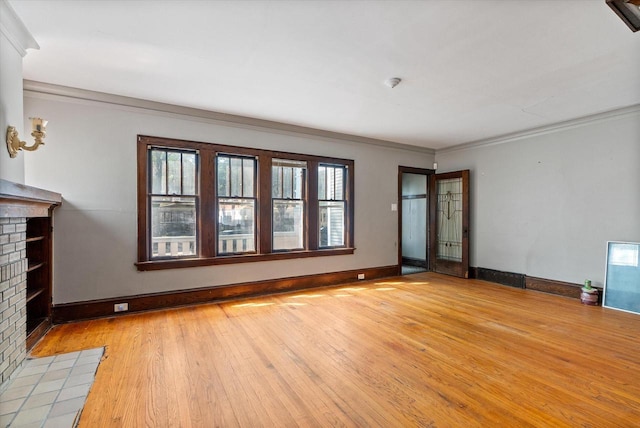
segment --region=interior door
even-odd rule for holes
[[[432,251],[430,253],[431,269],[436,272],[460,277],[468,278],[469,266],[469,170],[430,175],[429,191],[430,199],[430,242]]]

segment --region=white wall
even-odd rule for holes
[[[0,178],[19,183],[24,183],[24,166],[23,157],[21,153],[17,158],[11,159],[6,148],[6,131],[8,126],[15,126],[23,138],[23,113],[22,108],[23,104],[22,85],[22,56],[17,52],[4,35],[0,34],[0,76],[0,132],[1,138],[0,157]]]
[[[591,279],[595,285],[603,285],[607,240],[640,241],[640,107],[623,114],[596,120],[574,127],[504,143],[437,153],[438,172],[471,169],[471,265],[481,267],[576,283]]]
[[[6,134],[8,126],[13,126],[17,128],[21,140],[25,140],[31,136],[24,133],[23,120],[23,93],[22,60],[27,48],[37,48],[37,44],[11,7],[4,0],[0,0],[0,134],[1,138],[0,145],[0,178],[17,183],[24,184],[24,166],[23,153],[19,153],[16,158],[11,159],[6,148]]]
[[[48,119],[46,146],[26,157],[25,172],[28,184],[62,193],[64,204],[55,211],[54,304],[201,287],[397,264],[397,212],[391,212],[391,204],[398,201],[398,165],[425,168],[433,164],[434,155],[412,151],[255,128],[234,126],[210,120],[64,97],[27,91],[25,95],[25,116],[37,115]],[[355,242],[357,249],[354,255],[300,259],[145,272],[138,272],[135,267],[137,234],[136,179],[136,134],[141,134],[275,150],[346,158],[355,160]]]

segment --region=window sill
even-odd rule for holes
[[[185,268],[207,266],[255,262],[264,261],[282,260],[302,258],[344,255],[353,254],[356,248],[331,248],[333,249],[306,251],[298,251],[261,254],[222,256],[211,258],[192,258],[182,259],[160,260],[144,261],[135,263],[138,271],[144,271],[170,269]]]

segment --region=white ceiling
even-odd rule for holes
[[[602,0],[418,1],[54,1],[9,1],[41,47],[28,53],[24,61],[25,79],[286,123],[436,149],[491,138],[640,103],[640,32],[634,34]],[[402,83],[392,90],[382,83],[389,77],[402,77]]]

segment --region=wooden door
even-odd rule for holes
[[[430,242],[431,246],[430,259],[431,269],[436,272],[466,278],[469,274],[469,170],[430,175],[429,191],[430,199]]]

